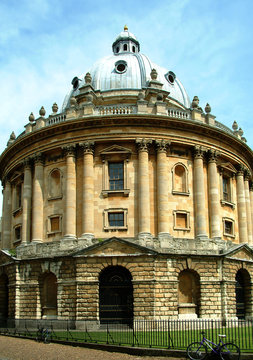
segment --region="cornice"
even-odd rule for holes
[[[53,137],[56,134],[64,134],[71,131],[72,132],[91,129],[102,128],[113,126],[117,128],[124,126],[136,128],[137,127],[163,128],[168,130],[168,136],[173,142],[173,138],[169,130],[173,129],[209,137],[215,140],[220,139],[224,149],[228,145],[234,148],[239,153],[243,155],[253,169],[253,153],[249,146],[234,136],[219,128],[194,120],[186,119],[188,120],[171,118],[167,116],[147,114],[127,114],[129,115],[93,116],[69,120],[42,128],[33,132],[25,134],[19,138],[17,138],[13,144],[9,145],[0,156],[0,178],[2,178],[5,168],[9,162],[16,154],[20,152],[24,153],[24,157],[30,156],[33,152],[25,153],[25,149],[32,145],[36,145],[41,140],[46,140]],[[45,143],[46,149],[51,149],[62,146],[62,138],[58,141]],[[129,132],[125,133],[126,136],[136,135],[136,138],[142,136],[137,131]],[[89,138],[95,139],[99,132],[94,132]],[[81,138],[77,136],[77,143]],[[73,142],[73,138],[69,140]],[[65,143],[68,143],[65,138]]]

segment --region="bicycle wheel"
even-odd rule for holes
[[[220,358],[223,360],[239,360],[240,358],[240,350],[238,346],[232,343],[225,343],[225,344],[221,346],[220,351]]]
[[[202,360],[206,357],[207,353],[207,349],[205,345],[199,342],[194,342],[190,344],[189,344],[187,348],[187,356],[192,360]]]

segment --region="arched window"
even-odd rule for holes
[[[135,46],[132,46],[132,50],[134,54],[136,50],[135,47]]]
[[[55,169],[51,171],[49,175],[49,188],[48,190],[49,194],[49,198],[53,199],[62,197],[62,178],[60,170],[56,169]]]
[[[116,323],[125,323],[131,325],[133,321],[133,294],[132,277],[130,272],[126,268],[119,266],[110,266],[102,271],[99,277],[99,306],[100,322],[103,323],[111,322]]]
[[[249,273],[244,269],[241,269],[237,272],[236,277],[236,286],[235,290],[236,300],[236,315],[238,319],[244,319],[249,315],[251,314],[251,310],[250,306],[251,300],[251,281]]]
[[[51,317],[56,317],[57,315],[57,279],[55,275],[53,273],[49,272],[50,273],[46,273],[41,277],[40,286],[41,308],[42,317],[46,318]]]
[[[127,51],[127,44],[124,44],[123,46],[123,50],[126,51]]]
[[[2,274],[0,277],[0,319],[7,319],[8,317],[8,304],[9,296],[8,283],[9,285],[8,277],[6,274]]]
[[[172,170],[173,184],[172,194],[178,194],[189,195],[188,182],[188,171],[184,164],[180,163],[177,163]]]
[[[184,270],[179,274],[178,293],[178,297],[179,317],[184,318],[195,318],[199,316],[200,294],[200,282],[199,275],[195,271],[189,270]]]

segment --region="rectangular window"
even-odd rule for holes
[[[51,219],[50,217],[51,227],[51,232],[59,231],[60,229],[60,224],[59,217],[52,217]]]
[[[127,230],[127,209],[119,208],[115,209],[105,209],[104,212],[104,230],[107,231],[112,230],[110,231],[121,230]]]
[[[177,213],[176,216],[176,227],[179,228],[186,228],[187,226],[187,214],[179,213]]]
[[[124,163],[122,162],[114,162],[108,164],[109,178],[109,190],[120,190],[124,189]]]
[[[114,212],[116,213],[111,213],[107,214],[109,215],[109,226],[112,227],[120,227],[124,226],[124,213],[122,212]]]
[[[21,225],[17,225],[14,229],[14,243],[16,243],[21,241],[21,232],[22,228]]]
[[[48,217],[47,222],[47,234],[51,235],[56,233],[60,233],[62,228],[62,219],[61,215],[52,215]]]
[[[224,236],[234,237],[234,220],[227,218],[223,218],[223,232]]]
[[[230,182],[230,179],[227,177],[223,177],[223,200],[226,201],[230,202],[231,200]]]
[[[189,231],[190,229],[190,214],[188,211],[182,210],[175,210],[174,212],[173,210],[174,226],[174,230],[184,230]]]

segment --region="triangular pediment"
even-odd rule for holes
[[[223,170],[225,170],[232,173],[237,173],[237,172],[236,168],[229,162],[225,162],[227,163],[223,163],[219,164],[219,167]]]
[[[224,255],[225,255],[225,257],[233,258],[239,260],[244,260],[253,261],[253,250],[246,244],[241,244],[232,249],[227,251]]]
[[[115,237],[112,237],[101,242],[93,245],[78,252],[73,256],[132,256],[148,254],[156,254],[156,252],[152,250],[127,240]]]
[[[14,260],[12,256],[5,250],[0,250],[0,266],[1,266],[12,263],[13,261],[14,263]]]
[[[130,149],[121,146],[114,144],[116,145],[113,145],[104,149],[100,152],[100,155],[104,155],[121,154],[130,154],[132,153]]]

